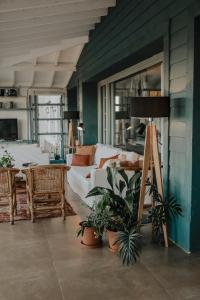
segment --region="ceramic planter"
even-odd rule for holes
[[[91,227],[85,227],[84,232],[81,243],[87,246],[92,247],[100,247],[102,245],[102,241],[101,239],[96,237],[95,234],[95,228]]]
[[[107,234],[109,246],[110,251],[113,252],[117,252],[119,248],[119,244],[118,243],[114,244],[117,238],[117,232],[112,231],[108,230],[107,229]]]

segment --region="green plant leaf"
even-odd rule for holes
[[[113,176],[112,169],[109,167],[108,166],[106,170],[107,172],[107,180],[113,191]]]
[[[122,177],[124,180],[127,186],[128,189],[129,187],[129,182],[128,177],[124,170],[125,169],[119,169],[118,172]]]
[[[126,185],[124,181],[120,180],[119,181],[119,190],[122,195],[122,193]]]
[[[120,231],[118,234],[118,237],[115,243],[119,243],[119,255],[121,259],[123,264],[128,266],[133,264],[136,262],[140,255],[142,247],[142,238],[141,234],[138,233],[135,228],[131,228],[128,232],[128,230],[124,231]]]
[[[170,197],[167,204],[167,208],[170,216],[176,217],[177,216],[182,216],[182,209],[180,204],[178,203],[177,202],[175,198],[174,197]]]
[[[106,193],[113,193],[113,191],[109,189],[101,187],[96,187],[94,188],[88,192],[88,193],[86,197],[86,198],[88,197],[100,195],[104,195]]]
[[[130,178],[129,183],[129,189],[133,189],[136,184],[136,186],[135,188],[137,189],[140,185],[140,177],[142,175],[138,172],[136,173]]]

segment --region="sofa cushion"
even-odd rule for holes
[[[102,158],[111,157],[117,155],[121,153],[121,149],[115,148],[110,145],[97,144],[96,146],[96,150],[95,154],[94,163],[97,165],[99,165],[101,157]]]
[[[96,151],[96,147],[93,145],[89,145],[91,146],[77,146],[76,149],[76,154],[83,155],[88,155],[90,156],[89,165],[93,165],[95,152]]]
[[[72,163],[71,166],[89,166],[90,164],[90,155],[84,155],[74,154],[72,159]]]
[[[114,160],[118,158],[119,155],[114,155],[116,156],[102,158],[100,159],[99,168],[102,168],[106,162],[110,160]]]

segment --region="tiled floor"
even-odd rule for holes
[[[166,249],[149,244],[145,245],[140,261],[132,267],[123,267],[115,254],[110,253],[106,245],[101,249],[86,249],[75,236],[80,217],[86,215],[88,210],[71,191],[68,198],[79,215],[67,218],[65,223],[59,218],[38,221],[34,224],[28,221],[21,221],[12,226],[8,224],[0,224],[0,300],[90,300],[129,300],[136,299],[145,300],[186,299],[200,299],[200,254],[188,255],[175,247]]]

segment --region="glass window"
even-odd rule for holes
[[[52,157],[56,153],[62,156],[64,147],[63,124],[63,116],[62,95],[38,95],[36,99],[35,99],[33,115],[34,125],[34,133],[33,133],[35,137],[38,141],[42,149],[47,152],[51,153]]]
[[[149,120],[144,118],[142,119],[140,118],[130,117],[129,113],[131,97],[137,96],[150,96],[155,97],[161,95],[161,66],[160,64],[150,68],[149,68],[139,73],[126,78],[119,81],[115,82],[114,89],[114,96],[115,118],[115,130],[114,134],[115,136],[114,141],[115,145],[120,147],[125,148],[132,150],[136,150],[142,153],[143,151],[145,139],[145,130],[147,123],[148,125]],[[156,124],[159,132],[161,132],[161,124],[160,119],[155,119]]]

